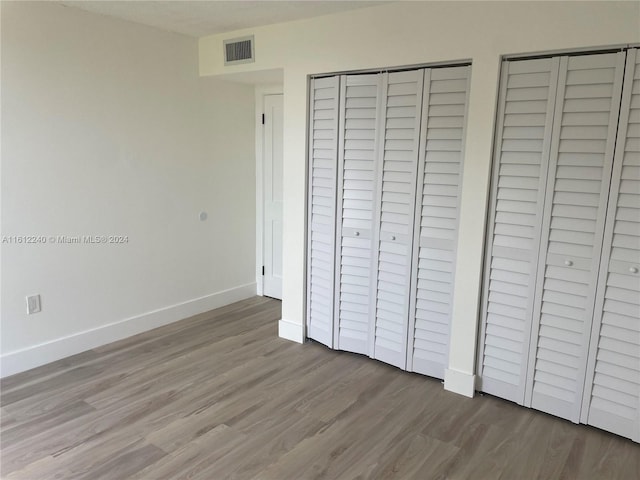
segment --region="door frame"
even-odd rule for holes
[[[266,84],[255,86],[255,146],[256,168],[256,263],[255,268],[257,295],[264,296],[264,285],[262,271],[264,263],[264,154],[264,126],[262,123],[262,116],[265,111],[264,107],[265,97],[269,95],[283,95],[283,85],[277,84]]]

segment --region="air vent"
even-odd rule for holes
[[[246,36],[248,37],[237,38],[226,40],[224,42],[225,65],[231,65],[254,62],[254,36]]]

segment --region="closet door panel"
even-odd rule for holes
[[[310,167],[309,172],[308,230],[307,336],[329,346],[333,347],[334,273],[337,157],[338,133],[339,77],[334,77],[311,80],[310,93],[310,138],[309,155]]]
[[[378,224],[376,298],[372,345],[373,357],[404,369],[406,365],[408,311],[411,264],[417,165],[424,70],[388,73],[384,100],[384,116],[381,130],[382,134],[380,176],[380,215]]]
[[[629,50],[622,99],[617,141],[599,281],[587,371],[582,417],[582,421],[640,442],[640,89],[640,56],[637,50]]]
[[[523,404],[528,362],[528,356],[542,212],[546,184],[548,160],[559,63],[557,58],[503,62],[493,176],[490,227],[484,285],[482,340],[479,355],[479,366],[482,391]]]
[[[577,422],[579,418],[597,280],[619,109],[625,53],[567,57],[561,59],[543,225],[543,235],[540,250],[530,358],[532,362],[528,373],[526,405]]]
[[[458,212],[461,181],[465,119],[470,77],[470,66],[425,70],[421,135],[414,235],[412,290],[416,294],[411,298],[410,307],[407,365],[408,370],[443,379],[448,360],[449,340],[458,222]]]
[[[342,76],[340,114],[340,125],[338,179],[338,203],[337,234],[338,254],[336,258],[336,322],[334,344],[338,349],[365,354],[369,352],[370,323],[371,311],[370,307],[373,233],[374,222],[377,154],[376,143],[380,113],[379,103],[382,85],[382,74]]]

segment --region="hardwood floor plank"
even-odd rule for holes
[[[257,478],[291,478],[297,475],[301,478],[341,478],[342,473],[355,462],[359,462],[361,457],[381,442],[387,443],[396,429],[406,428],[407,424],[388,417],[385,413],[406,411],[402,402],[398,403],[393,393],[400,390],[406,375],[396,376],[396,370],[385,366],[384,370],[378,373],[378,382],[359,391],[345,408],[338,412],[318,434],[303,441],[274,464],[261,473]],[[375,369],[380,366],[372,362],[367,367]],[[372,443],[364,439],[376,439],[378,443]],[[325,412],[320,410],[319,417],[323,416]]]
[[[490,427],[486,424],[479,423],[469,426],[458,441],[459,443],[455,445],[459,450],[450,458],[436,467],[427,469],[432,479],[458,479],[467,478],[461,473],[470,465],[474,465],[474,458],[479,448],[484,442]],[[483,478],[479,476],[476,478]]]
[[[7,445],[11,445],[23,440],[29,441],[34,436],[39,433],[53,429],[60,430],[64,429],[64,424],[74,419],[79,419],[97,410],[82,400],[46,413],[30,421],[14,424],[12,427],[4,429],[0,438],[0,448],[4,449]]]
[[[61,373],[85,364],[88,360],[95,360],[101,356],[94,350],[89,350],[59,360],[21,373],[5,377],[0,380],[0,391],[7,394],[17,388],[21,389],[33,383],[40,383],[45,379],[53,375],[60,375]]]
[[[33,383],[27,385],[22,388],[15,388],[7,392],[3,391],[0,397],[0,402],[5,407],[21,400],[27,399],[39,394],[50,396],[61,390],[65,390],[71,387],[95,376],[101,372],[98,367],[88,366],[81,366],[59,374],[51,376],[41,382]]]
[[[120,436],[99,436],[69,449],[42,457],[18,470],[12,472],[6,476],[7,480],[18,479],[58,480],[60,479],[90,477],[94,469],[105,461],[127,450],[135,450],[147,444],[142,437],[132,435]]]
[[[553,418],[545,416],[540,416],[529,424],[528,428],[522,431],[522,440],[515,444],[508,462],[502,467],[499,479],[504,480],[527,477],[539,479],[552,478],[557,478],[562,470],[567,459],[575,436],[575,431],[568,422],[558,422]]]
[[[447,463],[458,453],[459,449],[452,445],[420,434],[402,438],[398,443],[390,447],[388,453],[381,456],[375,468],[365,475],[361,475],[360,478],[392,479],[421,478],[422,472],[430,472]],[[345,478],[350,477],[350,473],[346,472]]]
[[[333,351],[312,341],[302,345],[277,338],[280,303],[267,298],[255,297],[4,379],[0,384],[1,473],[2,479],[39,480],[67,478],[163,480],[189,478],[207,480],[230,479],[304,480],[309,479],[468,479],[479,480],[580,479],[640,479],[640,445],[584,425],[578,425],[486,395],[470,399],[444,390],[439,380],[405,372],[361,355]]]
[[[308,438],[314,435],[324,427],[323,423],[311,417],[297,413],[293,413],[284,418],[273,419],[273,421],[263,424],[260,432],[249,435],[242,449],[237,449],[227,454],[202,472],[201,478],[247,479],[264,470],[265,466],[274,462],[284,454]]]
[[[157,480],[183,479],[187,478],[191,479],[200,478],[203,472],[216,463],[224,456],[240,448],[247,439],[245,435],[239,433],[225,425],[221,424],[201,435],[141,470],[131,477],[131,480]]]
[[[166,456],[166,452],[153,445],[146,445],[133,450],[128,448],[124,449],[115,456],[98,465],[85,475],[77,477],[88,480],[103,480],[124,479],[129,478],[147,466]]]

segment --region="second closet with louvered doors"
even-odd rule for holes
[[[484,288],[483,317],[479,367],[481,390],[576,422],[580,421],[585,390],[585,377],[589,384],[588,359],[595,358],[592,330],[597,324],[604,294],[598,279],[603,254],[607,255],[606,222],[612,222],[610,190],[622,91],[626,52],[555,57],[542,59],[505,61],[503,65],[493,179],[492,203]],[[599,366],[615,370],[614,375],[624,375],[624,360],[618,357],[613,363]],[[624,222],[623,229],[633,230],[633,225]],[[634,169],[626,169],[627,174],[634,174]],[[625,210],[626,217],[636,213]]]
[[[336,76],[312,80],[310,105],[308,282],[307,335],[333,348],[367,355],[398,367],[442,378],[447,361],[450,315],[453,293],[453,271],[457,238],[459,189],[461,182],[462,151],[470,66],[455,66]],[[326,308],[331,304],[331,340],[327,342]],[[333,209],[329,227],[316,225]],[[330,289],[326,289],[326,273],[333,273],[334,282]],[[334,232],[333,241],[325,243],[324,231]],[[332,255],[333,262],[326,262],[327,254]]]

